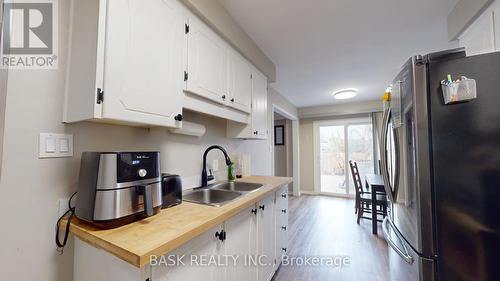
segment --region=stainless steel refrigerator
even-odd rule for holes
[[[389,245],[389,260],[391,280],[412,281],[416,280],[469,281],[500,280],[500,53],[467,57],[462,49],[448,51],[410,58],[393,83],[393,91],[390,105],[385,112],[381,140],[382,172],[391,206],[389,215],[383,224],[384,234]],[[445,104],[444,92],[447,84],[462,76],[475,80],[474,92],[477,98],[467,101],[453,100],[452,104]],[[453,79],[447,83],[449,73]]]

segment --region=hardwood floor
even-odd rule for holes
[[[322,257],[341,256],[350,258],[350,264],[341,268],[326,266],[317,267],[309,266],[288,266],[282,265],[273,280],[280,281],[330,280],[339,281],[375,280],[385,281],[389,280],[389,273],[387,251],[387,245],[381,233],[380,225],[378,236],[371,233],[371,221],[363,220],[357,226],[354,211],[354,200],[323,196],[312,196],[304,195],[300,197],[289,197],[289,257],[317,256]]]

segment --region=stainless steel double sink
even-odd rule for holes
[[[208,187],[198,188],[188,190],[183,193],[183,200],[189,202],[219,207],[232,201],[238,198],[243,195],[257,190],[263,186],[262,184],[251,183],[241,182],[223,182],[210,185]]]

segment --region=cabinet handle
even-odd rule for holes
[[[255,216],[257,213],[257,209],[252,209],[251,211]]]
[[[224,101],[226,99],[226,95],[223,95],[222,98]]]
[[[229,101],[234,102],[236,100],[233,98]]]
[[[226,232],[223,230],[219,231],[221,232],[217,232],[215,233],[215,237],[216,237],[221,241],[225,241],[226,239]]]
[[[263,211],[265,210],[265,205],[261,205],[261,206],[258,207]]]
[[[287,198],[287,195],[286,194],[282,194],[281,197],[283,198]]]
[[[174,119],[174,120],[179,121],[179,122],[183,120],[183,115],[181,114],[179,114],[175,116]]]
[[[286,226],[282,226],[282,230],[286,231],[287,229],[287,227]]]
[[[286,211],[288,210],[284,209],[283,208],[282,213],[286,214],[288,212]]]

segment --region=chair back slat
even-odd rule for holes
[[[363,191],[362,188],[362,182],[360,176],[358,167],[356,162],[354,162],[350,160],[349,163],[351,169],[351,173],[353,178],[353,180],[355,187],[356,195],[358,198]]]

